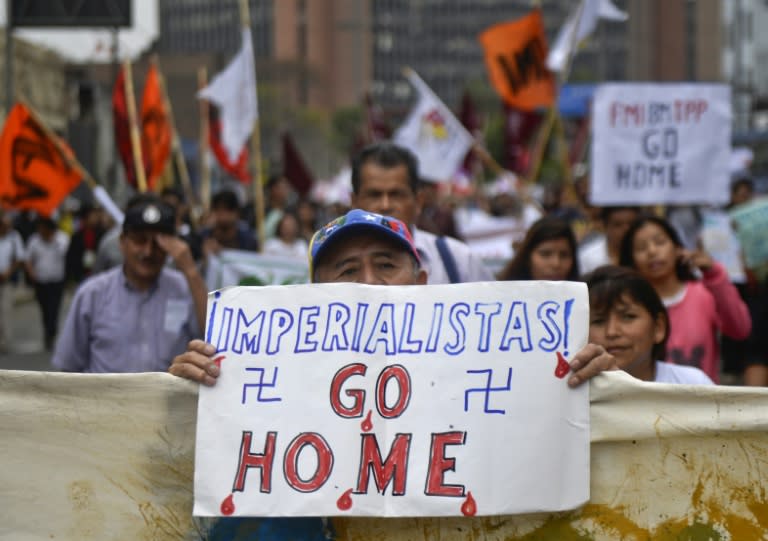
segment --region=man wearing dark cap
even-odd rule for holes
[[[79,372],[142,372],[167,370],[173,356],[184,351],[189,340],[199,336],[204,325],[207,290],[186,243],[175,235],[175,218],[173,210],[154,195],[142,194],[133,198],[127,205],[120,241],[124,264],[87,279],[76,292],[51,363],[62,371]],[[170,256],[177,270],[166,267],[166,261]]]

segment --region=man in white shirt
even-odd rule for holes
[[[34,287],[36,298],[41,310],[44,332],[44,343],[46,351],[51,349],[57,332],[58,324],[58,319],[65,283],[65,260],[69,242],[69,236],[59,229],[55,221],[47,217],[39,217],[37,223],[37,232],[30,237],[27,248],[25,266],[27,275]]]
[[[603,265],[618,265],[622,239],[624,235],[631,225],[640,215],[640,208],[631,206],[602,207],[601,218],[604,234],[599,237],[579,247],[579,269],[582,275],[588,273]]]
[[[454,283],[494,280],[492,273],[483,264],[479,257],[472,253],[466,244],[450,237],[440,237],[414,227],[422,207],[417,194],[419,182],[418,164],[414,155],[406,149],[391,143],[385,142],[371,145],[363,149],[355,158],[352,165],[352,206],[371,212],[392,216],[408,224],[421,258],[423,267],[427,272],[429,284]]]
[[[24,258],[24,248],[21,236],[12,226],[10,218],[0,209],[0,351],[8,351],[9,344],[8,339],[9,335],[8,331],[11,305],[12,301],[12,292],[10,280],[14,272],[22,265]]]

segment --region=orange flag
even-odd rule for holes
[[[151,190],[163,173],[171,153],[172,131],[168,112],[166,108],[160,81],[160,75],[155,65],[150,65],[147,74],[141,105],[141,129],[142,151],[147,169],[147,186]]]
[[[555,79],[546,66],[547,46],[540,10],[535,10],[523,18],[510,22],[495,25],[485,30],[478,38],[484,49],[485,60],[491,82],[498,93],[509,106],[524,110],[553,106],[555,99]]]
[[[16,104],[8,114],[0,139],[0,202],[11,208],[26,210],[33,210],[44,216],[50,216],[60,203],[81,182],[81,176],[67,161],[52,138],[36,120],[24,105]],[[59,143],[71,157],[72,153],[60,139]]]

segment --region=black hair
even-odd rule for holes
[[[210,208],[213,209],[221,209],[233,211],[240,211],[240,203],[236,194],[230,190],[223,190],[216,193],[212,198]]]
[[[650,315],[654,322],[658,320],[658,316],[663,316],[665,332],[662,340],[653,346],[651,351],[653,360],[663,360],[666,355],[666,344],[670,330],[670,325],[668,313],[661,299],[653,286],[635,270],[630,268],[611,265],[606,265],[598,268],[583,277],[589,291],[590,313],[606,313],[619,303],[626,295],[633,301],[641,305]]]
[[[367,163],[372,163],[388,169],[403,165],[407,168],[409,185],[414,195],[419,187],[418,159],[407,149],[389,142],[380,142],[365,147],[353,158],[351,180],[354,194],[359,194],[361,182],[361,169]]]
[[[600,213],[600,218],[603,224],[607,223],[610,217],[613,213],[627,210],[636,212],[638,215],[641,213],[641,209],[636,206],[607,206],[601,208]]]
[[[498,280],[533,280],[530,262],[531,256],[536,247],[545,241],[561,239],[567,239],[572,255],[572,265],[566,279],[574,281],[579,280],[579,271],[577,253],[577,245],[574,233],[568,222],[559,218],[545,216],[534,223],[529,229],[521,245],[516,251],[514,256],[507,264],[498,275]]]
[[[654,224],[661,228],[673,243],[676,247],[683,248],[684,246],[677,232],[671,224],[665,219],[655,216],[642,216],[635,221],[626,232],[622,240],[619,261],[620,265],[637,269],[637,266],[634,260],[633,246],[635,237],[639,229],[648,224]],[[693,281],[697,279],[689,266],[678,259],[675,264],[675,270],[677,278],[682,281]]]

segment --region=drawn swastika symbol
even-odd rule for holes
[[[282,398],[273,396],[264,396],[264,389],[275,389],[277,385],[278,369],[276,366],[271,373],[271,381],[265,381],[267,369],[260,367],[245,367],[246,372],[253,372],[258,374],[258,383],[245,383],[243,386],[241,403],[245,405],[249,389],[257,388],[256,398],[257,402],[265,403],[282,401]]]
[[[472,393],[480,393],[484,395],[483,408],[484,413],[493,414],[505,414],[505,409],[491,409],[489,405],[491,393],[503,392],[507,392],[511,390],[512,369],[510,366],[507,371],[506,384],[500,386],[492,387],[493,377],[493,369],[473,370],[467,370],[467,374],[486,374],[485,386],[466,389],[464,395],[464,412],[469,411],[469,398]]]

